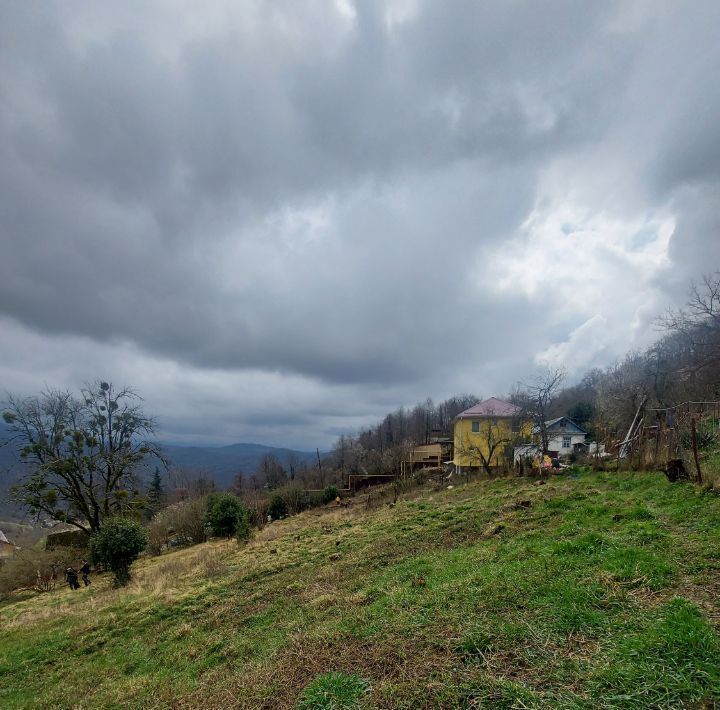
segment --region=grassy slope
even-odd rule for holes
[[[211,544],[140,563],[134,585],[120,593],[109,589],[107,579],[73,594],[65,590],[0,606],[0,707],[294,707],[300,692],[319,672],[348,671],[369,681],[370,691],[362,697],[366,707],[408,708],[511,707],[711,707],[720,697],[720,498],[651,474],[584,474],[578,479],[555,479],[543,486],[521,479],[476,482],[440,493],[427,490],[393,508],[308,513],[267,527],[250,546],[239,550],[234,543]],[[519,500],[531,500],[529,509],[516,505]]]

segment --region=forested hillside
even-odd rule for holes
[[[167,444],[161,445],[170,470],[170,479],[179,485],[202,479],[212,481],[217,489],[223,490],[231,486],[236,476],[241,475],[248,479],[255,474],[268,457],[282,466],[287,472],[294,468],[303,468],[317,465],[316,453],[305,452],[250,443],[239,443],[220,447],[183,446]],[[22,511],[8,499],[9,487],[23,474],[24,468],[18,459],[18,451],[15,445],[0,446],[0,519],[15,519],[23,516]],[[0,421],[0,443],[8,440],[9,435],[8,426]],[[161,462],[157,461],[158,466],[164,468]]]
[[[226,446],[216,447],[183,446],[163,444],[162,447],[171,468],[182,469],[197,475],[207,475],[216,483],[217,488],[224,489],[230,486],[237,475],[242,473],[247,479],[258,470],[264,457],[271,456],[287,470],[293,467],[316,464],[316,453],[299,451],[285,448],[272,447],[251,443],[238,443]]]

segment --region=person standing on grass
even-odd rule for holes
[[[89,578],[90,570],[90,565],[86,560],[82,560],[82,565],[79,570],[82,575],[82,579],[85,586],[89,586],[91,582]]]
[[[78,580],[78,576],[76,571],[73,567],[68,567],[65,574],[66,580],[72,590],[78,589],[80,586]]]

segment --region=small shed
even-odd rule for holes
[[[73,526],[57,526],[47,536],[45,546],[46,551],[64,547],[81,548],[87,547],[89,540],[89,536],[83,531]]]
[[[514,465],[519,465],[521,461],[530,460],[537,458],[541,455],[541,446],[537,444],[523,444],[514,448]]]
[[[411,473],[416,469],[421,468],[438,468],[442,467],[443,462],[452,458],[453,449],[451,440],[437,440],[436,442],[417,446],[410,450],[406,457],[401,463],[401,474],[404,475]]]

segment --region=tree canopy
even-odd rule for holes
[[[159,447],[149,439],[155,430],[154,420],[143,412],[141,398],[130,388],[117,389],[109,382],[97,381],[81,388],[79,398],[68,391],[50,389],[38,395],[24,398],[9,395],[3,417],[11,432],[11,439],[20,445],[20,458],[26,465],[25,475],[12,491],[13,498],[32,513],[70,524],[88,533],[99,531],[104,519],[125,514],[145,506],[146,501],[140,490],[138,472],[152,457],[164,461]]]
[[[239,529],[249,529],[247,522],[249,518],[249,510],[238,497],[230,493],[219,493],[208,496],[206,520],[214,535],[221,537],[230,537],[237,534]]]

